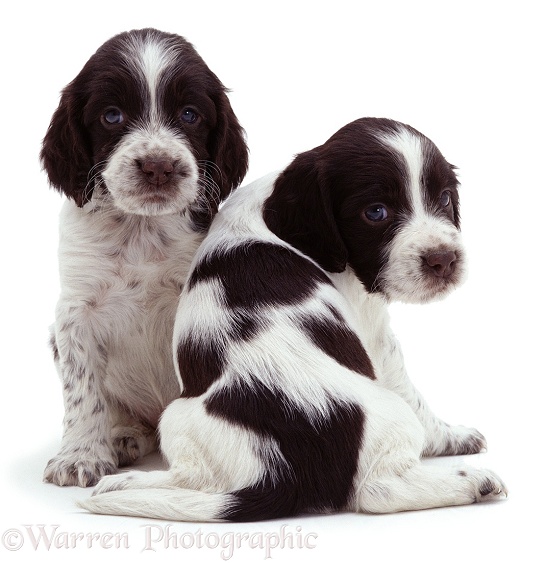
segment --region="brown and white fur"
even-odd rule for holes
[[[187,277],[189,265],[222,199],[243,180],[247,167],[247,149],[243,133],[221,83],[188,42],[181,37],[151,29],[123,33],[104,43],[64,91],[44,140],[41,157],[52,186],[69,196],[61,212],[59,259],[61,289],[51,341],[62,384],[65,409],[64,430],[60,452],[47,464],[44,480],[60,485],[88,486],[156,448],[156,426],[164,407],[180,394],[172,358],[172,335],[177,302]]]
[[[160,422],[161,448],[169,464],[168,471],[130,472],[104,478],[82,506],[92,512],[182,520],[245,521],[288,517],[306,513],[344,511],[382,513],[466,504],[505,496],[505,486],[493,472],[464,465],[453,467],[422,464],[422,456],[470,454],[480,452],[487,444],[479,431],[461,426],[449,426],[435,416],[407,377],[399,344],[390,330],[387,306],[394,299],[418,304],[443,297],[462,282],[465,272],[465,254],[460,237],[458,184],[454,171],[433,143],[411,127],[393,121],[367,118],[345,126],[320,147],[299,155],[284,171],[241,189],[228,199],[197,254],[178,309],[175,331],[175,357],[183,395],[167,408]]]

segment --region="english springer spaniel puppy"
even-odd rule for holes
[[[65,409],[64,430],[60,452],[47,464],[44,480],[60,485],[92,486],[102,477],[156,448],[156,427],[163,408],[180,394],[172,358],[172,335],[178,298],[186,280],[190,263],[221,200],[242,181],[247,169],[248,153],[243,131],[229,103],[224,86],[187,41],[181,37],[151,29],[124,32],[103,44],[64,91],[44,140],[41,157],[52,186],[69,196],[61,212],[59,257],[61,290],[51,341],[62,384]]]
[[[292,516],[303,513],[343,511],[382,513],[466,504],[505,496],[505,486],[493,472],[464,465],[456,468],[421,463],[422,456],[480,453],[486,442],[477,430],[445,424],[435,416],[407,378],[399,346],[389,327],[387,304],[395,299],[417,304],[444,297],[464,279],[465,256],[460,239],[459,198],[455,173],[433,143],[413,128],[390,120],[367,118],[346,125],[319,148],[300,154],[280,175],[268,177],[233,194],[214,221],[209,234],[197,254],[178,309],[175,328],[175,357],[183,395],[167,408],[160,422],[161,445],[171,469],[146,473],[134,471],[104,478],[82,506],[92,512],[199,521],[249,521]]]

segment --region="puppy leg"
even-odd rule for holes
[[[437,417],[407,377],[405,383],[405,388],[400,394],[413,409],[424,428],[426,433],[426,439],[422,453],[424,457],[476,454],[486,450],[487,445],[485,437],[476,429],[463,426],[452,426]]]
[[[160,440],[162,453],[169,464],[170,470],[178,474],[185,487],[196,490],[211,492],[235,490],[248,486],[259,480],[266,472],[266,460],[279,455],[277,444],[258,436],[247,430],[208,413],[202,397],[176,399],[169,404],[162,415],[159,426]]]
[[[486,440],[482,434],[475,429],[462,426],[451,426],[440,419],[434,414],[426,402],[410,380],[406,372],[400,346],[395,337],[390,332],[389,339],[388,353],[384,362],[384,369],[379,381],[383,386],[395,392],[405,400],[417,416],[425,431],[425,440],[422,455],[427,456],[456,455],[465,455],[478,453],[486,449]]]
[[[448,467],[421,463],[420,454],[427,438],[425,430],[410,406],[396,394],[377,387],[381,392],[375,397],[366,392],[367,406],[363,403],[367,413],[366,437],[362,443],[358,476],[356,480],[355,510],[374,513],[384,513],[468,504],[506,496],[506,487],[493,472],[467,466],[459,467]]]
[[[426,466],[419,462],[399,474],[393,472],[377,477],[363,485],[359,491],[359,510],[372,513],[387,513],[471,504],[477,502],[506,498],[507,489],[501,480],[491,470],[477,469],[471,467],[455,468]]]
[[[60,452],[47,464],[44,474],[44,480],[61,486],[93,486],[103,475],[114,473],[117,468],[117,458],[111,446],[110,436],[111,422],[110,408],[100,388],[100,381],[106,359],[101,346],[87,334],[82,335],[73,324],[67,322],[56,334],[54,348],[55,361],[63,387],[63,394],[65,413],[63,425],[64,429]]]
[[[207,414],[200,398],[176,399],[165,409],[160,424],[161,445],[163,454],[169,464],[169,471],[131,471],[103,477],[95,489],[93,495],[124,489],[179,488],[211,492],[220,492],[242,488],[255,482],[265,473],[261,456],[274,455],[269,449],[274,446],[265,441],[260,442],[251,434]],[[261,455],[257,455],[256,442],[260,446],[259,451]]]

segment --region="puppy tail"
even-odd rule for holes
[[[220,522],[228,520],[221,515],[228,513],[230,507],[234,501],[233,495],[224,493],[213,493],[184,489],[128,489],[102,493],[76,503],[79,507],[98,514],[117,515],[152,518],[179,521],[202,522]]]

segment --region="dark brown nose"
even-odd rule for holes
[[[158,160],[149,159],[141,161],[137,161],[143,173],[146,177],[149,183],[159,186],[166,183],[174,169],[174,166],[172,162],[165,160]]]
[[[457,257],[454,251],[442,251],[440,252],[434,252],[427,254],[424,258],[425,262],[437,277],[446,278],[450,276],[454,270]]]

